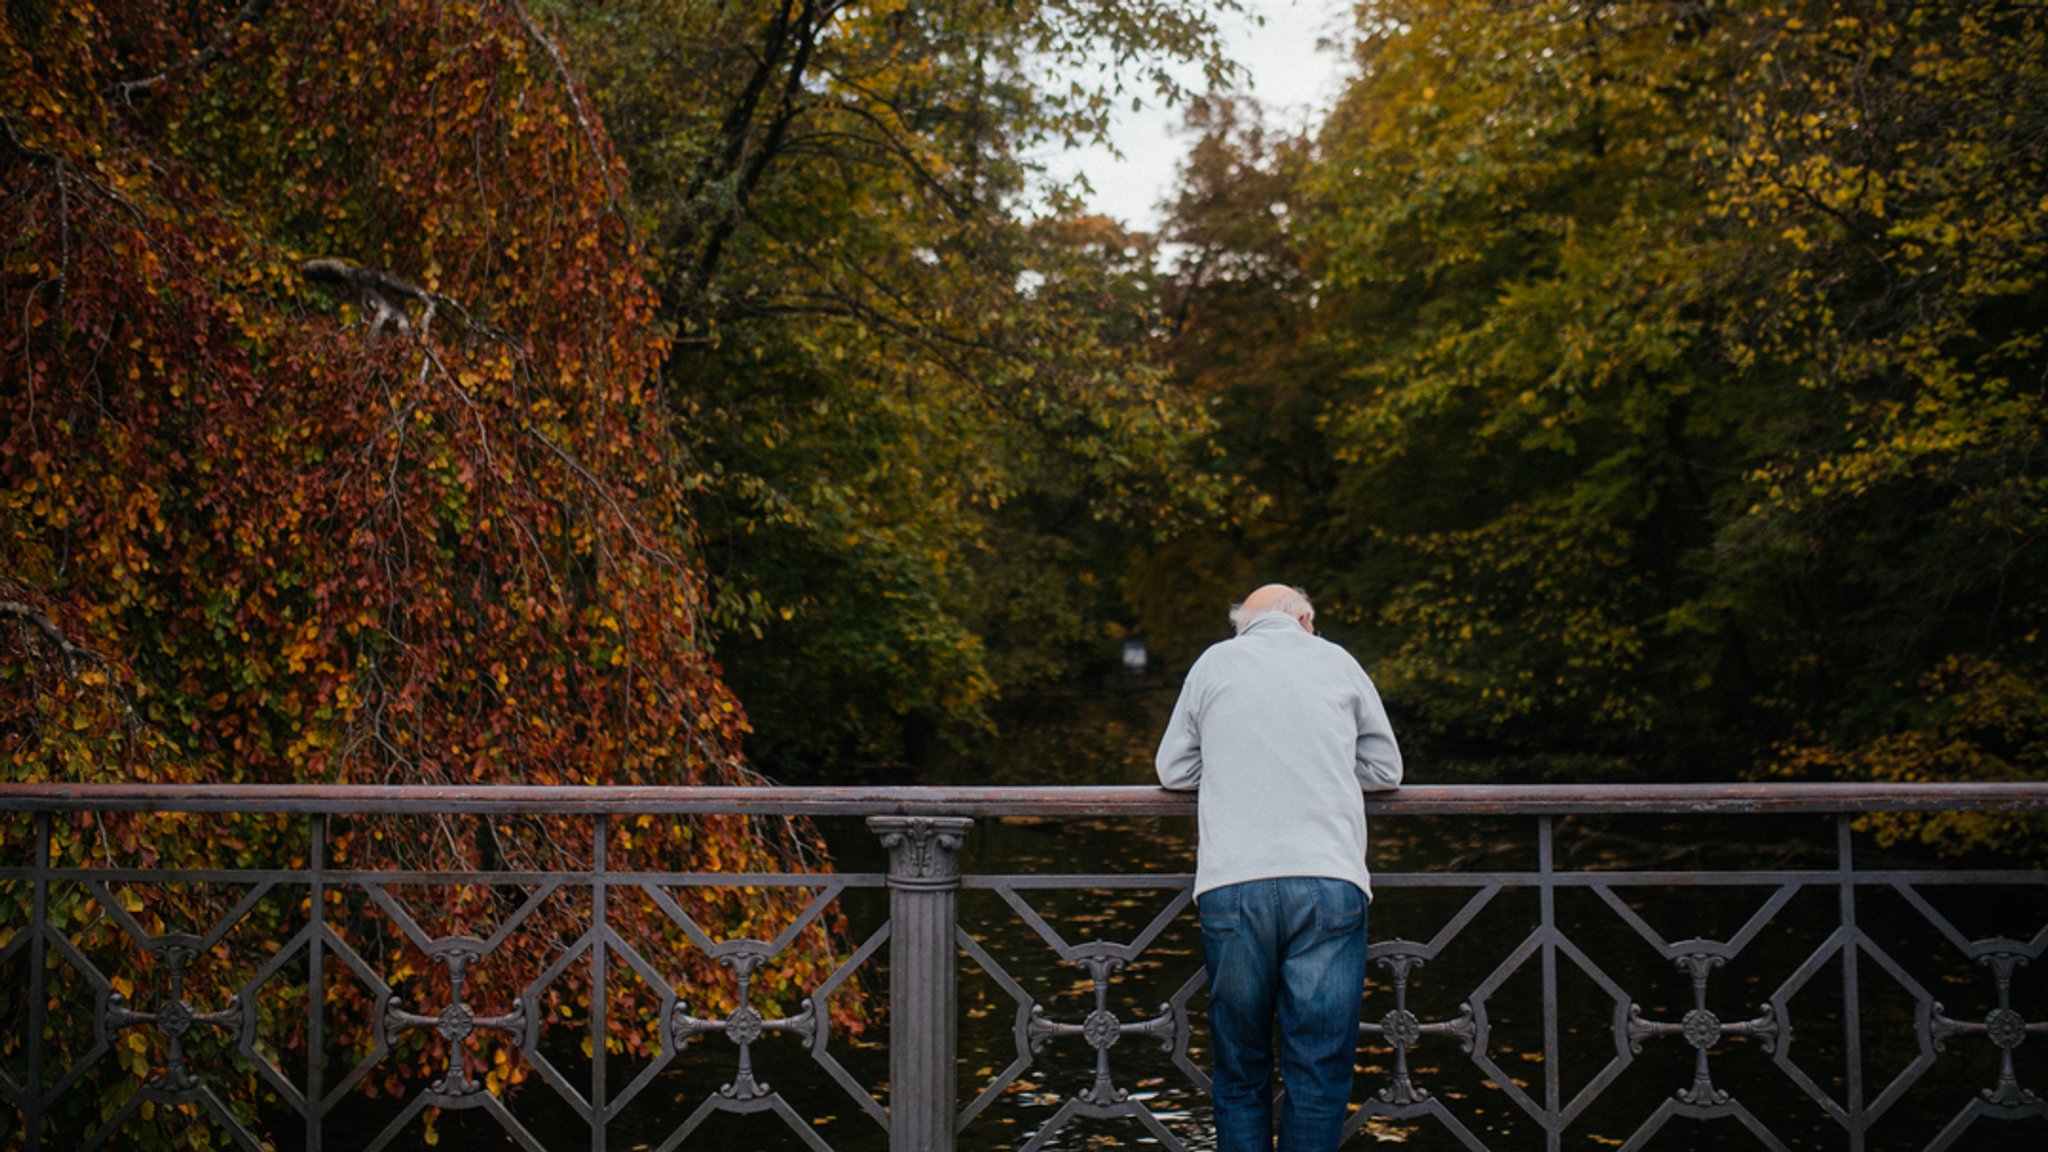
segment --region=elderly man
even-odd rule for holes
[[[1395,789],[1403,779],[1400,754],[1377,690],[1354,658],[1313,633],[1314,609],[1302,589],[1267,584],[1230,612],[1237,636],[1210,647],[1191,668],[1157,753],[1157,776],[1167,789],[1199,789],[1199,836],[1196,889],[1210,989],[1214,1112],[1218,1152],[1272,1150],[1276,1021],[1279,1068],[1287,1091],[1279,1115],[1279,1152],[1325,1152],[1338,1146],[1348,1109],[1367,956],[1366,913],[1370,898],[1362,792]]]

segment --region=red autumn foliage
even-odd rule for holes
[[[596,114],[524,6],[382,1],[172,6],[75,1],[0,21],[0,651],[0,771],[6,779],[576,784],[745,782],[742,713],[708,654],[687,498],[692,486],[653,371],[665,347],[635,240],[617,197],[624,176]],[[642,829],[614,853],[614,863],[746,871],[799,865],[813,844],[803,828],[772,836],[740,820]],[[397,852],[361,832],[337,835],[334,860],[520,866],[541,850],[480,823]],[[109,823],[115,839],[167,863],[200,860],[212,845],[191,825]],[[740,933],[791,908],[737,900],[692,904],[692,913]],[[786,973],[800,989],[831,959],[820,931]],[[589,845],[589,826],[560,820],[548,850]],[[61,849],[75,859],[105,830],[78,829]]]

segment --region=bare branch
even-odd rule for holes
[[[371,340],[388,324],[402,334],[414,334],[415,321],[399,301],[413,301],[424,309],[417,323],[417,336],[425,338],[435,317],[444,311],[454,314],[465,330],[513,347],[523,359],[528,351],[512,333],[477,318],[455,298],[423,287],[400,276],[337,258],[314,258],[301,263],[301,272],[310,280],[354,289],[371,320]]]
[[[147,218],[138,206],[108,185],[92,177],[90,173],[56,154],[32,146],[23,138],[13,117],[0,110],[0,143],[32,164],[49,166],[57,175],[60,182],[73,181],[117,204],[129,214],[138,228],[147,226]],[[70,192],[66,187],[67,222]]]
[[[260,18],[271,6],[274,0],[247,0],[210,43],[192,56],[152,76],[137,80],[116,83],[106,90],[106,96],[128,103],[137,92],[145,92],[181,72],[205,70],[223,56],[230,42],[242,28]]]
[[[392,296],[401,296],[416,301],[430,309],[436,305],[436,295],[408,280],[383,271],[367,268],[338,258],[317,258],[304,261],[300,270],[308,279],[318,282],[336,283],[355,288],[367,297],[374,296],[376,300],[374,307],[397,315],[401,331],[409,331],[410,324],[405,312],[390,301]]]
[[[694,204],[712,187],[727,186],[724,204],[694,243],[695,254],[673,278],[675,289],[664,293],[671,301],[690,302],[700,299],[718,274],[729,243],[740,226],[752,194],[786,146],[789,129],[807,107],[805,83],[811,74],[813,57],[828,24],[843,10],[845,0],[784,0],[765,31],[753,73],[725,117],[719,135],[723,142],[716,155],[693,174],[685,188],[683,201]],[[756,123],[765,101],[770,109],[764,122]],[[778,69],[783,70],[779,89],[774,83]]]
[[[361,304],[372,319],[365,344],[373,344],[388,323],[402,335],[412,333],[412,321],[406,310],[394,301],[394,297],[409,299],[422,304],[423,312],[420,326],[422,335],[429,329],[438,301],[437,295],[401,277],[334,258],[318,258],[304,261],[300,268],[309,280],[338,284],[355,289]]]
[[[572,106],[579,126],[598,166],[607,191],[608,210],[626,224],[630,234],[630,221],[619,209],[620,192],[613,180],[612,165],[580,93],[578,84],[572,75],[559,47],[534,20],[523,0],[510,0],[510,5],[530,39],[550,58]]]
[[[12,616],[24,622],[39,632],[50,645],[56,649],[63,661],[67,676],[72,674],[78,660],[105,663],[98,654],[73,642],[48,616],[27,603],[13,600],[0,600],[0,616]]]

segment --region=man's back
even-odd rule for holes
[[[1159,751],[1157,768],[1164,787],[1201,789],[1197,894],[1230,883],[1281,876],[1318,876],[1349,880],[1370,893],[1361,791],[1395,788],[1401,780],[1401,759],[1378,694],[1356,661],[1344,650],[1307,632],[1291,617],[1274,611],[1251,620],[1239,636],[1210,647],[1191,670]]]

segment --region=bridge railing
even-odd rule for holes
[[[466,1147],[947,1149],[1084,1147],[1091,1132],[1172,1149],[1208,1147],[1201,970],[1185,854],[1138,870],[962,869],[963,853],[1000,826],[1193,822],[1194,798],[1150,788],[463,788],[0,785],[0,1145],[34,1152],[112,1147],[391,1148],[458,1126]],[[1911,813],[1983,816],[2048,810],[2048,785],[1420,786],[1367,800],[1376,843],[1372,959],[1350,1143],[1462,1148],[1647,1146],[1672,1124],[1711,1124],[1718,1146],[1945,1149],[1992,1132],[2030,1148],[2048,1138],[2041,1072],[2019,1049],[2048,1028],[2038,962],[2048,943],[2048,873],[2030,866],[1960,867],[1876,855],[1856,822]],[[792,817],[856,829],[873,871],[668,871],[630,844],[650,824]],[[559,840],[540,863],[407,867],[362,850],[338,861],[331,846],[423,818],[489,822]],[[149,822],[177,812],[202,838],[169,860],[148,842]]]

